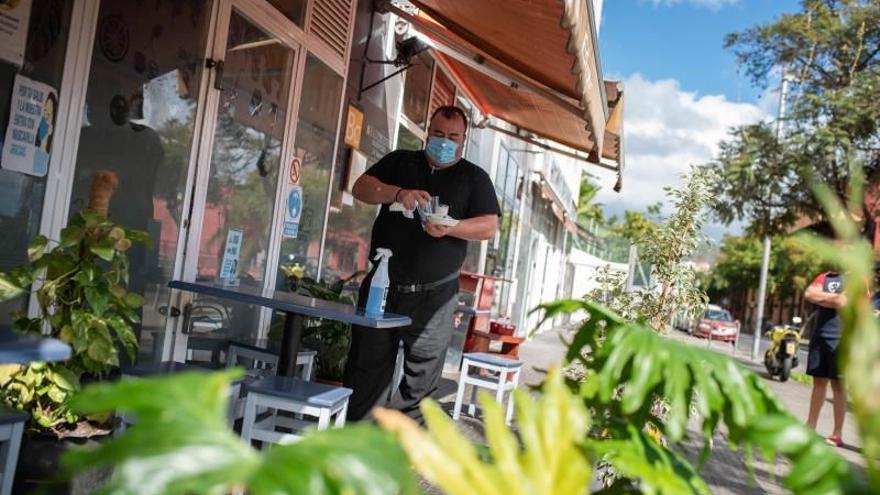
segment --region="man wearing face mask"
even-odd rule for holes
[[[382,406],[401,410],[420,421],[419,402],[436,390],[443,366],[446,349],[452,335],[454,311],[458,300],[458,275],[466,255],[468,242],[489,239],[496,233],[500,211],[491,179],[483,169],[461,157],[467,126],[467,116],[459,107],[445,106],[437,109],[431,117],[425,150],[416,151],[400,150],[389,153],[362,175],[353,186],[352,193],[359,200],[369,204],[380,204],[381,208],[372,230],[371,259],[375,258],[377,248],[389,248],[393,253],[389,265],[390,284],[385,311],[411,317],[412,325],[398,329],[373,329],[355,326],[352,331],[352,341],[344,377],[344,384],[354,391],[349,403],[348,418],[354,420],[364,419],[373,407]],[[435,195],[441,203],[449,206],[448,215],[460,221],[453,228],[424,222],[417,212],[412,219],[390,209],[390,204],[401,203],[408,211],[420,206],[424,209]],[[388,400],[399,342],[403,343],[405,365],[401,383]],[[361,285],[359,305],[365,306],[371,275]]]

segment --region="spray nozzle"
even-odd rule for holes
[[[376,248],[376,256],[374,257],[374,261],[378,261],[392,257],[393,254],[391,250],[386,248]]]

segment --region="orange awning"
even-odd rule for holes
[[[486,116],[496,117],[529,132],[586,153],[589,160],[598,163],[603,155],[608,109],[594,34],[591,4],[582,0],[476,0],[459,1],[437,0],[409,0],[421,11],[415,16],[398,10],[419,32],[432,40],[440,53],[437,58],[458,86]]]

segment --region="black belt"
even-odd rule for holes
[[[394,289],[399,293],[415,293],[429,290],[441,286],[454,280],[458,279],[460,273],[456,272],[439,280],[427,283],[417,284],[394,285]]]

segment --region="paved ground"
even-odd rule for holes
[[[767,346],[767,338],[762,339],[760,344],[761,352],[757,363],[750,360],[752,337],[743,336],[737,347],[736,358],[743,364],[763,378],[791,412],[797,417],[806,419],[811,391],[811,385],[800,383],[790,380],[784,383],[770,377],[763,365],[763,352]],[[848,411],[845,421],[843,438],[845,446],[838,450],[840,454],[853,464],[864,466],[864,460],[859,453],[859,436],[854,416]],[[826,404],[823,408],[818,425],[818,433],[826,436],[831,434],[833,426],[833,419],[830,388]],[[705,346],[708,341],[688,336],[681,332],[672,332],[670,337],[695,345]],[[712,349],[732,356],[732,345],[717,342],[712,342]],[[802,346],[799,363],[794,372],[804,374],[806,367],[806,350]]]
[[[781,486],[779,475],[788,470],[781,462],[777,465],[757,460],[753,467],[756,478],[752,479],[741,453],[728,449],[726,437],[720,432],[714,440],[715,447],[709,460],[701,473],[715,494],[742,494],[787,493]],[[543,370],[561,361],[565,351],[561,338],[567,334],[564,330],[547,331],[524,344],[520,357],[527,363],[520,384],[524,387],[539,384],[543,376]],[[798,417],[806,416],[810,391],[810,386],[790,381],[784,384],[768,378],[762,366],[752,363],[747,359],[751,348],[751,340],[740,343],[736,358],[765,378],[787,407]],[[859,466],[864,465],[857,448],[858,436],[853,418],[848,414],[843,438],[848,446],[839,450],[849,462]],[[444,376],[439,393],[435,396],[444,408],[451,412],[454,401],[456,376]],[[698,424],[694,422],[690,427],[693,440],[682,445],[682,453],[692,460],[696,459],[702,447],[702,442]],[[462,430],[474,440],[481,441],[484,435],[478,420],[463,415],[460,423]],[[828,435],[831,429],[831,405],[829,400],[820,419],[819,432]],[[675,331],[669,337],[691,344],[705,347],[706,341]],[[713,341],[711,349],[731,355],[732,345]],[[440,493],[429,489],[428,493]],[[798,370],[803,372],[803,363]]]

